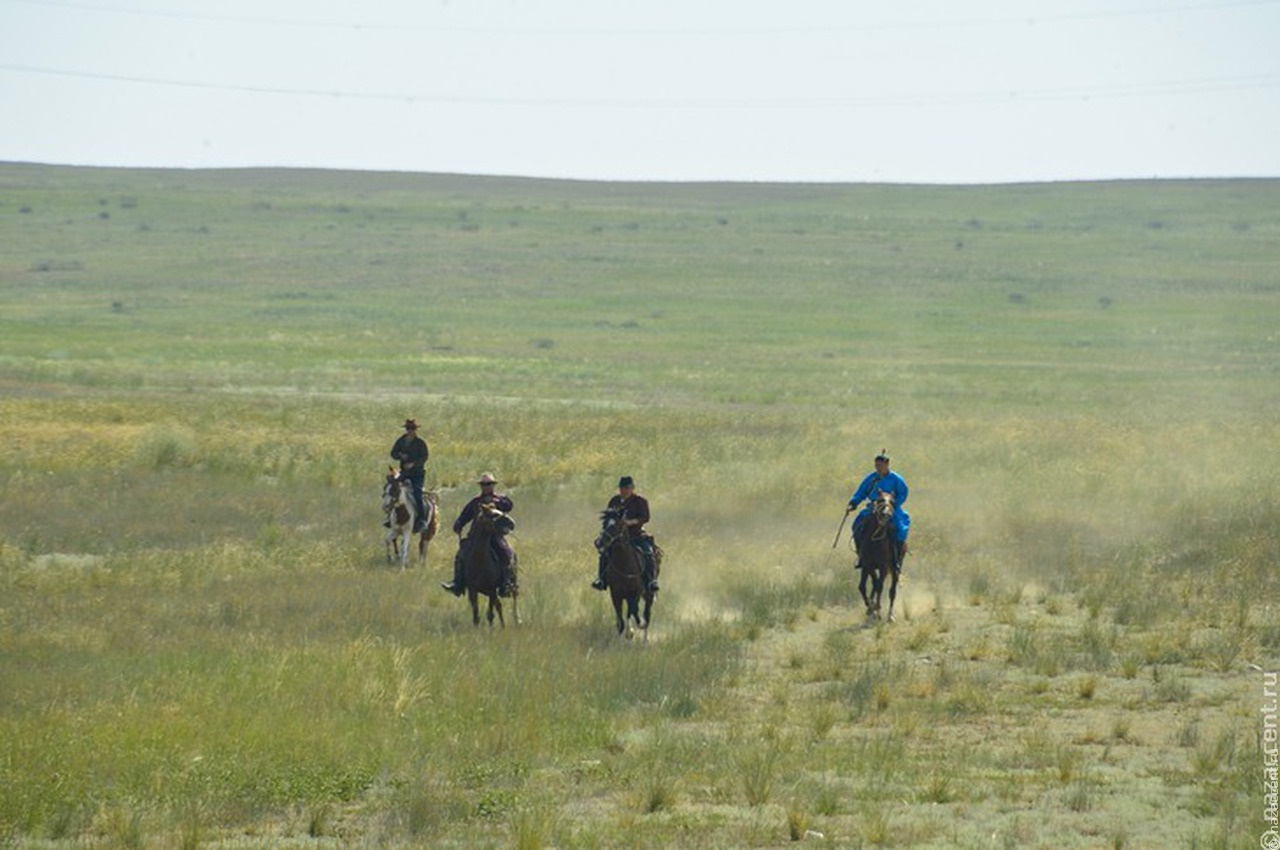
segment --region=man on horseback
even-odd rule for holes
[[[483,473],[478,482],[482,492],[466,504],[453,524],[453,532],[461,537],[464,528],[474,520],[482,505],[491,505],[504,513],[509,513],[513,508],[513,503],[509,496],[495,492],[497,480],[491,473]],[[511,569],[514,553],[504,533],[493,536],[491,544],[502,571],[500,596],[509,596],[511,579]],[[441,583],[441,587],[457,596],[461,596],[465,589],[464,566],[460,544],[459,557],[455,557],[454,576],[451,582]]]
[[[618,482],[619,493],[610,499],[606,510],[621,509],[624,524],[628,527],[630,542],[643,554],[644,576],[647,589],[653,593],[661,590],[657,580],[653,537],[643,530],[643,525],[650,520],[650,512],[647,500],[636,492],[632,476],[622,476]],[[603,591],[607,588],[605,573],[608,560],[607,550],[603,546],[603,541],[599,539],[595,542],[600,553],[597,579],[590,585],[595,589]]]
[[[425,465],[429,456],[429,450],[425,441],[417,435],[417,422],[412,418],[405,420],[404,427],[405,431],[395,442],[389,455],[400,462],[400,477],[410,482],[417,514],[415,522],[414,533],[420,532],[425,529],[427,513],[423,493],[425,474]],[[389,522],[383,524],[389,526]]]
[[[854,520],[852,532],[856,550],[860,553],[867,531],[867,522],[872,512],[875,500],[880,492],[887,492],[893,497],[895,510],[894,519],[896,537],[895,556],[895,568],[900,574],[907,549],[907,539],[910,528],[910,517],[903,507],[908,497],[909,491],[907,483],[899,474],[890,470],[890,458],[885,449],[874,459],[875,471],[864,479],[849,501],[846,514],[856,510],[859,504],[865,500],[868,504]]]

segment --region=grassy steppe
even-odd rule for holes
[[[17,846],[702,847],[788,846],[794,838],[839,847],[1255,847],[1262,831],[1262,672],[1280,669],[1280,453],[1280,182],[1214,181],[971,187],[602,184],[393,174],[135,171],[0,165],[0,840]],[[466,607],[436,588],[452,556],[446,534],[427,567],[400,574],[383,562],[376,497],[397,424],[414,415],[433,448],[429,476],[451,518],[483,469],[496,472],[515,500],[525,588],[522,627],[474,631]],[[898,624],[862,629],[845,547],[830,549],[846,498],[882,446],[912,484],[913,544]],[[590,590],[596,513],[624,472],[637,476],[669,559],[650,646],[619,645],[605,599]]]

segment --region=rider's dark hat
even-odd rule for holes
[[[416,420],[410,418],[406,420],[403,427],[407,430],[416,430],[418,426]]]
[[[634,488],[634,479],[630,476],[623,476],[619,479],[618,486],[620,488]]]
[[[875,457],[874,461],[882,461],[886,462],[886,463],[890,461],[890,457],[886,449],[882,449],[882,451]]]

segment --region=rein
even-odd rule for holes
[[[620,513],[614,521],[603,528],[602,531],[606,544],[611,546],[620,541],[629,542],[627,539],[629,535],[628,528],[624,521],[626,514]]]
[[[875,528],[870,536],[870,540],[877,541],[883,540],[888,530],[892,514],[885,518],[880,509],[880,500],[877,500],[877,505],[874,514],[876,521]]]
[[[490,514],[481,507],[471,521],[467,535],[467,539],[479,539],[485,537],[493,537],[499,535],[496,526],[497,517],[501,514]]]

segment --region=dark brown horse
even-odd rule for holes
[[[501,584],[501,565],[492,543],[494,537],[514,529],[514,521],[506,514],[491,504],[482,504],[471,523],[467,537],[460,547],[459,555],[464,561],[465,584],[473,616],[473,624],[478,626],[480,621],[478,597],[482,595],[488,597],[487,621],[491,627],[496,610],[500,625],[505,628],[502,600],[499,595]],[[517,595],[514,579],[510,596],[514,622],[519,625]],[[516,566],[514,559],[511,568],[514,577]]]
[[[634,637],[635,627],[641,629],[647,642],[654,595],[643,582],[643,556],[631,541],[628,528],[623,521],[623,509],[619,507],[602,512],[601,549],[607,557],[606,578],[615,612],[618,633],[629,640]],[[639,603],[642,598],[644,602],[643,618],[640,614]],[[625,617],[623,611],[624,602],[626,606]]]
[[[868,526],[860,550],[860,576],[859,590],[867,609],[868,622],[879,620],[882,604],[882,596],[887,576],[892,573],[887,621],[894,622],[893,608],[899,579],[899,572],[896,557],[897,541],[894,520],[895,509],[893,495],[882,491],[874,503],[871,515],[866,520]],[[869,578],[872,582],[871,594],[866,591]]]

